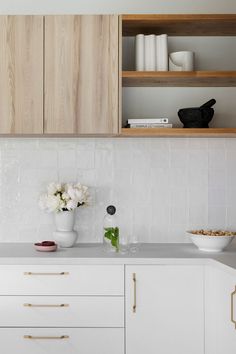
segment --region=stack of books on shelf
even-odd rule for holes
[[[136,71],[168,71],[168,39],[166,34],[156,35],[152,34],[150,35],[138,34],[136,37]]]
[[[172,128],[173,125],[169,123],[169,122],[168,118],[151,118],[149,119],[128,119],[128,127],[131,128]]]

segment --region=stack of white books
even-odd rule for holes
[[[157,35],[151,34],[152,35],[137,34],[136,37],[136,43],[135,47],[136,55],[136,71],[168,71],[168,38],[166,34]]]
[[[173,125],[169,123],[169,122],[168,118],[150,118],[148,119],[128,119],[128,126],[131,128],[172,128]]]

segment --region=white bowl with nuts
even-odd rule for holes
[[[231,242],[236,235],[236,232],[227,231],[221,230],[193,230],[188,232],[190,235],[191,241],[200,249],[198,250],[209,252],[220,252],[224,250]]]

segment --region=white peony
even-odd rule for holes
[[[50,212],[59,211],[60,209],[60,197],[58,196],[48,195],[47,198],[47,206],[48,212]]]
[[[88,197],[87,193],[82,190],[78,191],[77,192],[77,197],[78,199],[80,204],[86,203],[88,198]]]
[[[73,210],[77,208],[78,204],[79,203],[75,200],[69,200],[67,203],[67,209],[69,210]]]
[[[71,186],[69,186],[68,189],[67,194],[68,192],[68,194],[71,199],[75,199],[76,197],[76,190]]]
[[[67,208],[66,202],[60,198],[60,195],[59,197],[59,205],[58,210],[61,211]]]
[[[69,183],[65,183],[67,184],[64,184],[64,189],[67,193],[68,191],[68,189],[73,188],[73,185]]]
[[[68,201],[70,198],[69,194],[66,192],[65,191],[62,195],[62,199],[66,201]]]
[[[89,199],[88,187],[84,186],[79,183],[74,185],[69,183],[65,184],[57,183],[50,183],[47,188],[47,193],[40,196],[39,200],[39,204],[40,208],[45,210],[49,212],[54,212],[66,210],[72,210],[76,208],[81,205],[83,205],[87,203]]]

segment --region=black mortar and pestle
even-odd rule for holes
[[[216,99],[211,99],[199,107],[185,108],[181,109],[178,111],[178,115],[180,120],[183,124],[185,129],[186,128],[209,128],[208,123],[212,120],[214,113],[214,109],[211,107],[216,103]]]

